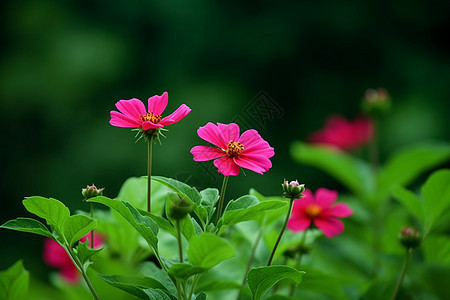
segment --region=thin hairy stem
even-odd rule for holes
[[[288,212],[287,212],[285,221],[283,225],[283,227],[277,239],[271,254],[268,261],[267,266],[270,266],[272,262],[274,256],[279,243],[286,228],[291,212],[294,199],[290,199],[290,202]]]
[[[394,293],[393,292],[392,300],[394,300],[396,299],[406,273],[407,267],[409,263],[413,250],[412,248],[407,248],[406,252],[406,256],[402,267],[400,276],[397,282]]]
[[[151,212],[151,178],[152,158],[152,146],[153,142],[151,138],[150,137],[147,141],[148,145],[148,157],[147,176],[148,181],[147,188],[147,211],[150,212]]]
[[[223,181],[221,190],[220,195],[218,206],[217,215],[217,220],[219,220],[222,214],[223,205],[226,189],[229,177],[227,176],[225,176]]]

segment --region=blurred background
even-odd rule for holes
[[[145,101],[155,94],[169,93],[169,104],[163,116],[170,113],[183,103],[192,108],[191,114],[179,123],[171,125],[162,144],[154,147],[153,174],[177,178],[199,188],[220,187],[221,179],[211,162],[195,163],[189,151],[194,145],[207,145],[196,135],[196,130],[208,122],[237,122],[242,129],[256,128],[275,150],[272,169],[262,176],[249,171],[230,180],[227,198],[235,198],[248,192],[251,186],[267,196],[281,194],[280,184],[283,179],[298,179],[312,189],[324,186],[342,190],[337,183],[321,171],[294,163],[288,151],[292,140],[304,140],[311,132],[320,129],[328,115],[339,113],[351,119],[360,114],[361,100],[367,88],[385,87],[393,99],[392,112],[381,121],[381,158],[407,144],[424,140],[450,140],[448,115],[450,111],[450,9],[447,1],[365,1],[346,3],[327,0],[314,3],[303,1],[189,1],[87,1],[27,0],[23,1],[1,1],[0,91],[1,161],[1,195],[0,224],[15,217],[28,215],[21,203],[23,197],[37,195],[61,199],[73,212],[78,209],[89,210],[82,201],[81,188],[93,183],[105,189],[105,195],[115,197],[125,179],[146,174],[146,144],[142,141],[135,143],[134,134],[128,129],[111,127],[109,114],[117,100],[135,98]],[[41,260],[42,237],[0,229],[0,271],[23,257],[32,274],[45,276],[48,271]]]

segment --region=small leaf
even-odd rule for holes
[[[116,211],[124,217],[141,235],[153,249],[157,249],[157,245],[158,241],[157,237],[158,231],[158,226],[150,217],[143,214],[129,203],[123,201],[112,199],[102,196],[88,199],[87,202],[91,202],[100,203],[105,205]]]
[[[102,248],[98,249],[93,249],[89,247],[88,248],[89,240],[85,239],[87,240],[84,243],[80,242],[75,248],[75,253],[83,265],[84,265],[84,263],[88,261],[88,259],[102,250]]]
[[[189,247],[187,251],[190,263],[196,266],[199,266],[203,268],[211,268],[221,262],[234,256],[235,252],[234,248],[223,239],[213,234],[209,233],[204,233],[198,236],[195,236],[190,240]]]
[[[426,223],[425,226],[425,234],[429,232],[435,226],[446,211],[450,209],[450,169],[442,169],[436,171],[431,174],[422,187],[422,193],[424,204],[424,211]]]
[[[412,192],[405,188],[397,185],[393,187],[392,192],[393,196],[407,208],[419,221],[423,222],[424,218],[423,208],[423,204],[419,198]]]
[[[15,264],[5,271],[0,272],[0,299],[9,300],[22,299],[26,299],[28,291],[29,283],[29,272],[25,269],[21,260],[18,260]]]
[[[158,289],[145,289],[144,292],[148,295],[149,299],[154,300],[176,300],[175,296],[169,297],[169,295],[162,290]]]
[[[96,221],[87,216],[81,215],[74,215],[67,218],[62,229],[62,231],[70,246],[72,245],[96,227]]]
[[[186,280],[193,275],[201,273],[207,270],[207,269],[201,267],[195,266],[191,266],[193,265],[182,263],[178,263],[180,264],[176,264],[172,265],[168,271],[169,275],[173,276],[173,277],[182,279]]]
[[[177,193],[186,200],[192,203],[199,205],[201,201],[201,196],[199,192],[194,188],[184,183],[171,178],[169,178],[158,176],[152,176],[152,181],[155,181],[161,183],[165,185],[173,191]]]
[[[250,270],[247,276],[247,282],[249,286],[252,293],[252,299],[257,300],[262,299],[269,289],[279,281],[283,279],[288,279],[296,286],[302,281],[302,277],[305,273],[305,272],[297,270],[291,267],[285,266],[267,266],[263,267],[255,268]]]
[[[1,228],[9,229],[24,232],[32,233],[40,235],[54,239],[54,237],[50,231],[49,231],[45,225],[38,221],[30,218],[16,218],[18,219],[8,221],[2,225],[0,227]]]
[[[216,189],[212,188],[208,188],[204,190],[203,189],[200,193],[201,197],[201,207],[205,208],[208,214],[208,221],[211,219],[215,211],[215,206],[217,203],[219,199],[219,191]]]
[[[155,279],[150,277],[136,276],[130,276],[114,275],[110,276],[106,275],[98,275],[105,281],[113,286],[136,296],[142,299],[149,299],[151,300],[160,298],[155,298],[149,297],[149,293],[145,291],[149,289],[154,289],[163,290],[170,293],[167,289],[162,283]],[[165,297],[161,299],[166,299]]]
[[[53,226],[58,229],[62,228],[66,219],[68,218],[70,214],[69,210],[63,203],[58,200],[51,198],[47,198],[36,196],[32,196],[34,197],[29,197],[23,200],[23,204],[28,211],[46,220],[47,224]]]
[[[196,296],[195,300],[206,300],[206,294],[202,292],[200,293]]]
[[[133,205],[135,208],[145,210],[147,207],[147,178],[141,177],[130,177],[125,181],[120,189],[117,199],[127,202]],[[164,202],[167,196],[167,188],[162,184],[157,182],[153,182],[151,187],[152,213],[157,215],[162,213],[164,208]]]

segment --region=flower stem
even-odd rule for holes
[[[370,161],[374,175],[378,172],[379,162],[379,118],[375,116],[374,118],[373,116],[373,137],[370,143],[369,148],[369,153]]]
[[[406,274],[406,270],[412,254],[413,250],[412,248],[407,248],[406,251],[406,255],[405,260],[402,267],[400,276],[397,282],[396,287],[394,293],[392,297],[392,300],[394,300],[396,299],[401,286],[405,275]]]
[[[301,265],[301,261],[303,256],[304,246],[305,243],[308,230],[309,229],[306,229],[303,234],[302,240],[299,246],[300,250],[298,257],[298,259],[296,259],[296,262],[295,269],[298,269]],[[294,293],[295,289],[295,286],[292,284],[290,287],[290,289],[289,296],[292,297]]]
[[[76,266],[79,271],[82,275],[87,285],[95,300],[99,300],[98,296],[94,288],[81,264],[76,257],[70,247],[66,247],[67,251],[71,259]]]
[[[225,176],[223,181],[221,190],[220,195],[220,197],[218,205],[217,216],[217,221],[219,220],[222,214],[223,205],[225,193],[229,177],[227,176]]]
[[[91,248],[94,249],[94,231],[92,230],[90,234],[91,240]],[[90,215],[93,220],[94,217],[94,210],[93,203],[91,203],[90,206]]]
[[[177,229],[177,234],[178,244],[180,260],[180,263],[183,263],[183,259],[182,244],[182,240],[180,226],[180,221],[178,220],[176,221]]]
[[[279,243],[286,228],[291,212],[294,199],[292,198],[291,197],[289,207],[284,224],[282,229],[277,239],[271,254],[268,261],[267,266],[270,266],[272,262],[273,258]]]
[[[150,212],[151,212],[151,178],[152,158],[152,145],[153,141],[150,137],[147,141],[148,143],[148,161],[147,176],[148,180],[147,191],[147,211]]]

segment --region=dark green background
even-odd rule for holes
[[[73,210],[87,208],[82,201],[81,188],[92,183],[105,188],[105,195],[115,196],[126,177],[144,175],[146,171],[146,145],[142,141],[135,144],[133,134],[127,129],[115,128],[109,125],[109,112],[116,101],[135,97],[145,101],[151,96],[168,90],[170,100],[165,116],[184,103],[192,108],[192,113],[181,122],[170,126],[162,145],[154,147],[154,174],[178,178],[198,187],[220,187],[221,178],[204,174],[204,169],[193,161],[189,151],[194,145],[205,144],[196,134],[196,130],[210,121],[228,123],[243,115],[243,109],[263,91],[281,107],[285,114],[267,119],[261,134],[275,149],[272,170],[262,176],[249,171],[229,181],[228,197],[245,194],[251,186],[266,195],[280,194],[280,184],[283,179],[298,179],[312,189],[322,186],[343,190],[336,182],[320,171],[293,163],[289,153],[291,140],[305,138],[311,132],[320,128],[328,115],[339,113],[351,118],[359,114],[361,98],[367,88],[384,86],[393,97],[393,110],[383,120],[381,130],[381,157],[411,142],[433,139],[449,139],[450,11],[448,1],[319,1],[260,1],[83,1],[3,1],[1,5],[0,124],[2,129],[1,164],[1,203],[0,222],[27,214],[21,203],[24,197],[33,195],[50,196],[63,201]],[[25,266],[35,272],[43,272],[40,257],[42,238],[28,234],[0,230],[0,269],[4,269],[20,258],[25,258]],[[213,171],[212,163],[203,163]]]

